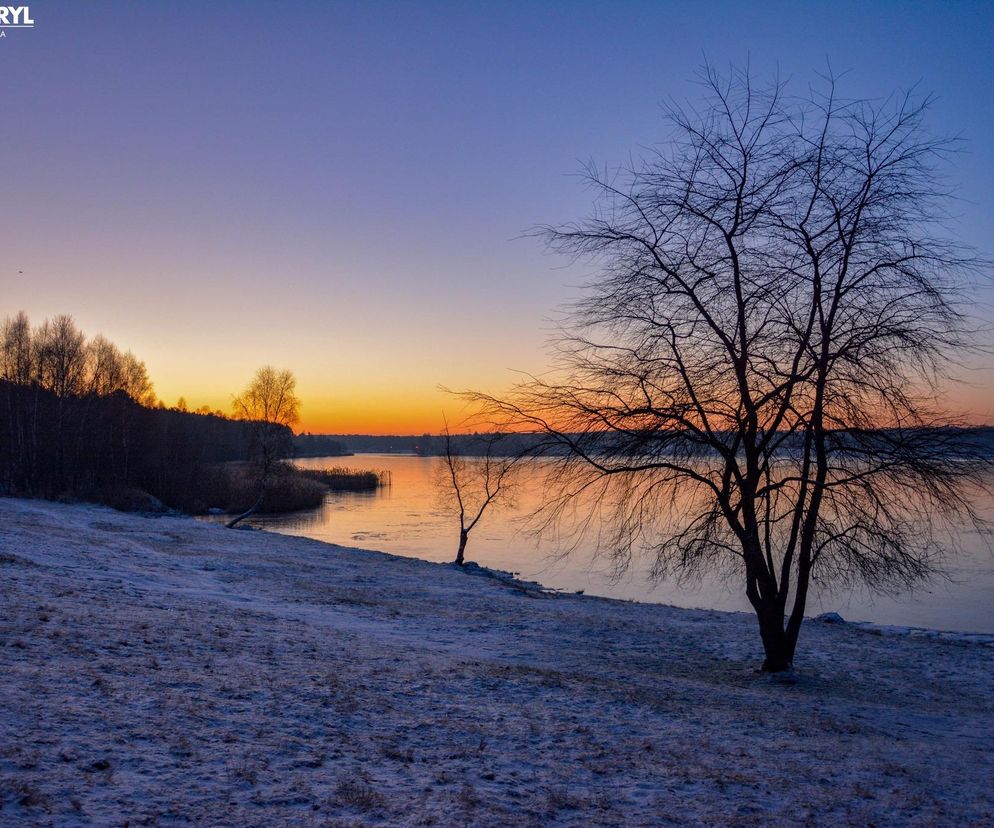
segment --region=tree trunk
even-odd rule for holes
[[[789,655],[791,662],[796,648],[800,630],[803,620],[810,577],[811,566],[808,554],[803,554],[799,564],[795,599],[793,608],[786,627],[786,636]]]
[[[793,653],[785,628],[785,603],[780,598],[778,592],[765,569],[765,564],[757,542],[750,549],[751,554],[747,555],[746,594],[757,616],[765,656],[762,666],[762,671],[772,673],[780,672],[791,669]]]
[[[264,485],[255,503],[247,510],[234,518],[226,524],[226,528],[234,528],[237,524],[257,511],[261,505],[266,493],[266,487]]]
[[[463,566],[465,562],[464,557],[465,550],[468,538],[468,532],[464,530],[460,530],[460,537],[457,555],[454,562],[459,566]]]
[[[783,609],[775,604],[757,608],[757,613],[764,650],[765,657],[762,666],[762,672],[776,673],[791,669],[793,654],[793,646],[784,628],[784,614]]]

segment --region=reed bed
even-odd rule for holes
[[[324,484],[330,491],[373,491],[382,487],[390,485],[390,471],[357,470],[344,467],[330,467],[322,469],[299,469],[298,473],[309,480]]]

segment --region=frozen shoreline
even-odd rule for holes
[[[784,684],[755,675],[761,654],[754,622],[748,615],[557,594],[553,598],[498,578],[471,577],[448,566],[262,532],[234,532],[183,518],[142,518],[95,507],[0,499],[0,700],[0,825],[191,821],[225,824],[382,825],[611,825],[804,823],[947,824],[994,821],[994,797],[986,781],[994,775],[994,637],[872,625],[806,623],[799,646],[797,684]]]

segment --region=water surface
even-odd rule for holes
[[[329,493],[322,507],[305,512],[252,518],[247,522],[267,530],[442,562],[454,558],[458,536],[458,522],[443,504],[435,486],[438,458],[379,454],[362,454],[343,458],[310,458],[298,460],[298,466],[316,468],[331,466],[390,471],[392,485],[371,493]],[[648,562],[638,560],[624,578],[613,578],[609,560],[594,556],[592,542],[581,545],[572,555],[560,559],[553,544],[538,544],[521,521],[541,493],[523,482],[516,507],[488,512],[470,537],[466,558],[487,566],[511,571],[554,588],[597,595],[691,607],[751,611],[738,578],[708,579],[696,584],[650,583],[647,577]],[[953,582],[939,581],[897,597],[872,596],[862,590],[817,594],[809,602],[809,615],[834,610],[847,619],[942,629],[994,633],[994,558],[982,539],[971,531],[964,531],[947,564]],[[981,504],[991,514],[994,504]]]

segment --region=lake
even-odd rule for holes
[[[370,493],[329,493],[319,509],[285,515],[253,517],[246,522],[266,530],[441,562],[454,559],[458,538],[458,520],[444,508],[434,485],[438,458],[387,454],[361,454],[349,457],[309,458],[295,461],[305,469],[334,466],[390,472],[391,485]],[[714,578],[688,585],[667,581],[652,585],[647,578],[648,563],[639,561],[622,578],[613,578],[608,560],[594,556],[591,544],[582,545],[567,558],[559,558],[553,546],[538,544],[521,521],[540,493],[523,487],[516,507],[487,513],[470,536],[466,558],[489,567],[515,572],[525,579],[536,580],[549,587],[595,595],[691,607],[751,611],[740,579],[724,580]],[[807,607],[810,615],[833,610],[848,620],[976,632],[994,633],[994,557],[978,534],[966,530],[946,565],[952,581],[938,581],[897,597],[872,596],[863,590],[814,594]],[[994,512],[994,504],[983,504],[988,515]]]

